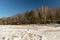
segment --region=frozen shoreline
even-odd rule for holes
[[[18,39],[23,40],[27,40],[25,39],[29,40],[32,39],[28,36],[30,35],[34,35],[32,37],[33,39],[32,40],[36,39],[34,40],[41,40],[39,39],[44,40],[60,40],[60,27],[52,27],[56,25],[51,26],[53,25],[0,25],[0,40],[4,40],[2,39],[5,38],[5,40],[9,40],[7,39],[13,40],[20,40]],[[20,37],[24,36],[23,37],[23,38]],[[34,36],[35,35],[37,36]],[[38,37],[38,35],[39,35],[39,36]],[[18,37],[18,38],[17,39],[17,37]],[[41,37],[42,37],[42,38],[41,39]],[[14,39],[12,39],[12,38],[13,38]]]

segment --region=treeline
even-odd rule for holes
[[[29,11],[26,11],[25,13],[13,15],[14,16],[4,18],[0,18],[0,24],[3,25],[14,25],[27,24],[45,24],[56,23],[60,23],[60,8],[50,8],[46,6],[38,9],[37,9]]]

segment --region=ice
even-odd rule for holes
[[[60,40],[60,27],[52,27],[51,25],[51,27],[47,25],[42,25],[44,26],[40,25],[0,25],[0,40]]]

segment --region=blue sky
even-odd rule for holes
[[[37,8],[41,8],[42,5],[46,5],[50,7],[56,7],[60,6],[60,0],[0,0],[0,19],[2,17],[6,17],[11,16],[15,14],[24,12],[28,10],[31,10]]]

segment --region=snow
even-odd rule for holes
[[[0,40],[60,40],[60,27],[55,27],[55,24],[52,28],[51,24],[50,26],[48,25],[0,25]]]

